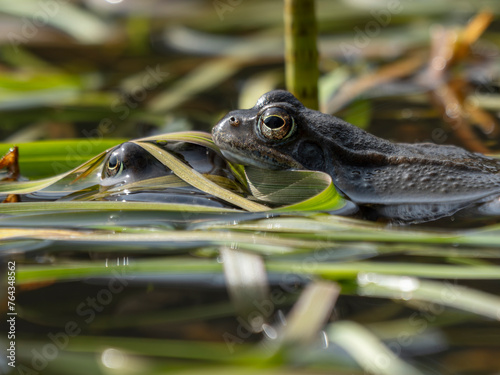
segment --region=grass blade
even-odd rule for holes
[[[225,201],[252,212],[265,211],[269,209],[268,207],[251,201],[221,187],[205,177],[200,173],[189,167],[165,150],[158,147],[152,144],[144,142],[135,142],[149,152],[156,158],[174,172],[178,177],[200,190],[213,195]]]

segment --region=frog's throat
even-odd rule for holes
[[[233,150],[230,151],[221,149],[223,156],[230,161],[234,163],[243,165],[248,166],[252,166],[265,169],[279,170],[288,169],[305,169],[301,164],[292,159],[288,157],[284,157],[283,160],[277,160],[276,158],[261,155],[257,158],[248,155],[248,151],[240,153],[236,152]]]

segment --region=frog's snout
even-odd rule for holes
[[[256,145],[259,141],[254,132],[254,126],[256,119],[257,111],[249,110],[235,110],[226,114],[212,129],[212,136],[214,143],[222,150],[234,152],[238,151],[247,154],[252,147],[257,147]]]
[[[249,127],[243,126],[247,121],[245,121],[245,116],[239,111],[232,111],[225,116],[216,124],[212,130],[212,134],[216,143],[217,143],[217,140],[233,138],[239,138],[240,132]],[[233,132],[237,131],[237,133]]]
[[[229,117],[228,121],[230,125],[234,127],[238,127],[240,125],[241,121],[237,117],[233,116]]]

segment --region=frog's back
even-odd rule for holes
[[[455,146],[444,146],[427,143],[423,144],[401,144],[395,143],[392,152],[376,162],[363,164],[353,163],[344,164],[342,169],[337,169],[336,181],[341,190],[357,203],[374,204],[426,203],[437,204],[479,200],[489,196],[500,194],[500,162],[496,159],[477,153],[472,153]]]

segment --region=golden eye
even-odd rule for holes
[[[121,173],[123,170],[123,163],[121,157],[121,155],[119,155],[119,152],[115,151],[109,157],[107,161],[105,169],[105,173],[106,177],[114,177]]]
[[[258,128],[262,136],[270,140],[281,140],[286,138],[292,134],[294,129],[295,125],[293,118],[288,113],[288,112],[281,108],[267,108],[261,116],[259,120],[259,124]]]

